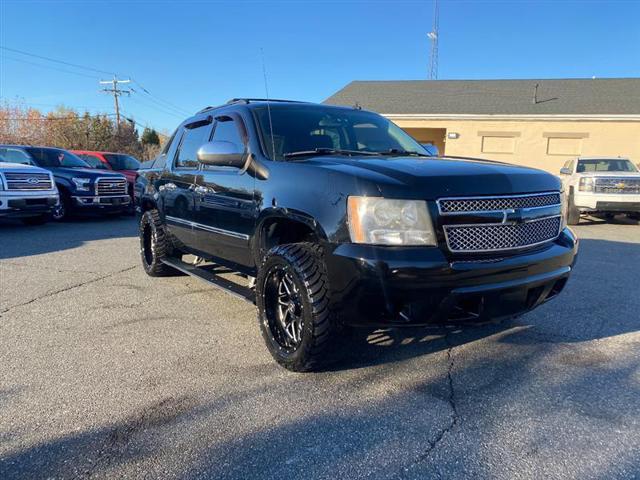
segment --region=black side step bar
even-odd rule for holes
[[[231,295],[249,302],[255,303],[255,298],[254,291],[248,287],[240,285],[220,276],[215,272],[216,268],[221,268],[214,265],[209,265],[198,267],[187,263],[177,259],[162,259],[163,263],[178,270],[201,280]]]

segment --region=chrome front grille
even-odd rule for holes
[[[103,178],[99,178],[96,183],[96,196],[110,196],[127,195],[127,182],[125,178],[119,179]]]
[[[560,234],[562,222],[561,213],[561,193],[556,191],[527,194],[444,198],[436,200],[448,250],[455,253],[488,252],[500,252],[530,247],[554,240]]]
[[[640,194],[640,178],[610,177],[595,178],[595,185],[594,190],[596,193],[627,194]]]
[[[7,172],[3,174],[7,184],[7,190],[20,191],[47,190],[53,189],[53,183],[49,174],[43,173],[13,172]]]
[[[489,252],[516,249],[538,245],[556,238],[560,234],[561,216],[555,216],[535,220],[524,223],[498,224],[444,225],[445,235],[449,249],[453,252],[461,253],[472,252]]]
[[[561,201],[559,192],[545,192],[547,193],[505,196],[479,197],[451,198],[446,198],[438,200],[438,207],[441,214],[446,215],[477,212],[500,211],[508,209],[533,208],[559,205]]]

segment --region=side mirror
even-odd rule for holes
[[[243,168],[247,161],[247,154],[242,147],[234,143],[225,141],[215,141],[206,143],[197,151],[197,159],[201,164],[216,166],[228,166],[238,168]]]
[[[571,175],[571,169],[564,167],[560,169],[560,174],[565,175]]]

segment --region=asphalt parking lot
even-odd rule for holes
[[[92,219],[30,228],[17,223],[0,223],[0,478],[284,478],[291,479],[350,478],[640,478],[640,226],[630,221],[584,223],[575,229],[581,239],[580,256],[573,276],[562,296],[520,319],[504,324],[461,329],[376,332],[351,335],[340,342],[344,357],[326,373],[292,374],[273,363],[260,336],[253,307],[188,277],[149,279],[139,266],[136,222],[130,218]]]

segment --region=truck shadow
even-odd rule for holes
[[[78,247],[89,241],[126,237],[134,237],[138,235],[135,217],[77,217],[61,223],[50,222],[44,225],[36,226],[26,226],[17,221],[4,220],[0,221],[0,259],[8,259],[49,253]]]

